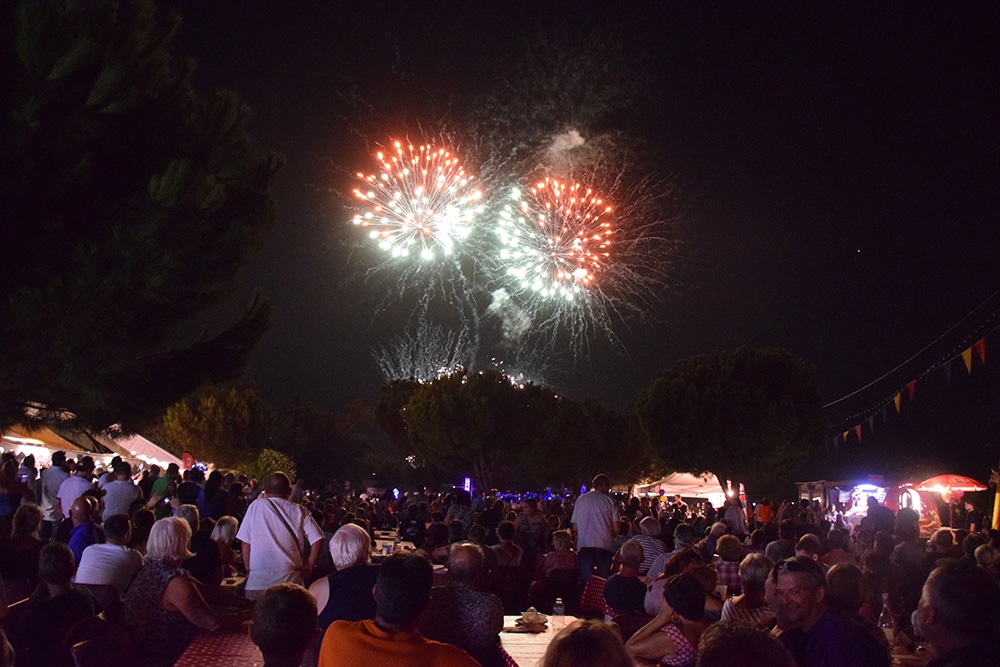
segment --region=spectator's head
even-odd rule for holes
[[[214,527],[211,534],[211,539],[228,547],[232,545],[238,528],[238,521],[234,516],[227,515],[219,518]]]
[[[732,535],[724,535],[718,538],[716,546],[716,552],[723,561],[732,562],[740,562],[743,554],[743,548],[738,538]]]
[[[675,549],[684,549],[693,547],[697,539],[696,533],[693,526],[685,523],[681,523],[676,526],[674,530],[674,539]]]
[[[988,572],[992,567],[996,560],[996,550],[990,544],[983,544],[976,548],[974,555],[975,560],[978,566],[987,570]]]
[[[39,554],[38,569],[38,576],[45,583],[52,586],[64,586],[69,584],[76,570],[74,554],[67,545],[53,541],[43,546]]]
[[[776,596],[778,623],[782,629],[798,627],[808,631],[826,609],[826,584],[823,570],[815,560],[804,556],[796,556],[777,563],[777,585]]]
[[[187,522],[191,529],[192,535],[198,533],[200,526],[200,514],[197,506],[190,504],[184,504],[177,507],[173,512],[174,516],[181,518]]]
[[[927,550],[933,552],[941,554],[946,554],[951,551],[954,545],[954,540],[952,532],[944,527],[934,532],[927,544]]]
[[[808,557],[817,562],[822,552],[822,543],[818,537],[811,533],[807,533],[799,539],[795,547],[795,555],[799,556]]]
[[[167,468],[166,475],[175,479],[179,478],[179,466],[175,463],[170,463]]]
[[[895,544],[891,535],[884,531],[876,531],[875,538],[873,544],[873,548],[875,552],[887,556],[891,556],[894,550]]]
[[[84,456],[79,461],[77,465],[76,472],[82,476],[91,476],[95,468],[95,463],[92,457],[88,456]]]
[[[497,535],[502,540],[513,540],[516,530],[513,522],[503,521],[497,527]]]
[[[595,476],[592,481],[592,488],[604,493],[609,493],[611,489],[611,484],[610,477],[607,475],[602,473]]]
[[[65,452],[61,451],[57,451],[52,454],[51,462],[53,467],[64,467],[66,460],[66,456]]]
[[[119,463],[113,467],[116,479],[124,481],[130,480],[132,476],[132,469],[130,464],[125,461],[119,461]]]
[[[486,528],[482,525],[477,523],[470,527],[468,534],[470,541],[477,544],[483,544],[485,541],[487,533]]]
[[[145,544],[147,540],[152,527],[156,520],[153,512],[147,509],[140,509],[133,514],[131,518],[132,526],[133,543]]]
[[[29,536],[37,537],[43,515],[41,508],[37,505],[33,503],[25,503],[20,505],[14,514],[12,521],[12,537]]]
[[[480,546],[470,543],[457,543],[452,546],[449,553],[448,566],[449,578],[457,582],[472,585],[476,583],[482,571],[484,558],[483,551]]]
[[[381,625],[399,629],[414,627],[429,602],[433,579],[433,569],[429,560],[419,554],[397,552],[392,554],[381,564],[374,592],[376,603],[376,615]]]
[[[286,499],[290,497],[292,488],[288,476],[284,473],[279,471],[272,474],[265,480],[264,491],[268,497],[276,497]]]
[[[650,516],[646,516],[639,523],[640,533],[645,536],[652,537],[658,537],[662,531],[662,528],[658,520]]]
[[[676,620],[684,619],[690,621],[704,621],[705,601],[706,595],[704,585],[692,574],[679,574],[668,579],[663,593],[665,602],[679,618]]]
[[[315,599],[300,584],[284,583],[268,588],[255,606],[253,621],[250,631],[252,641],[258,646],[266,663],[277,662],[284,664],[299,664],[305,652],[311,643],[316,632],[317,616],[317,607]]]
[[[94,510],[92,505],[88,498],[81,496],[74,500],[70,508],[70,517],[74,526],[79,526],[93,521]]]
[[[570,550],[573,545],[573,541],[571,531],[564,529],[557,530],[552,533],[552,540],[554,549],[559,552],[565,552]]]
[[[674,554],[666,564],[664,570],[664,574],[668,576],[684,573],[690,573],[705,564],[704,561],[696,549],[688,548]]]
[[[127,545],[131,538],[131,523],[127,515],[123,514],[116,514],[108,517],[104,521],[103,526],[107,541],[109,543],[120,546]]]
[[[188,550],[192,533],[190,524],[182,518],[173,516],[161,519],[155,522],[150,531],[146,547],[147,556],[149,560],[158,560],[168,563],[179,563],[195,555]]]
[[[542,660],[542,667],[632,667],[633,663],[623,644],[620,633],[615,631],[612,626],[597,620],[577,620],[570,624],[551,641]]]
[[[863,571],[855,565],[847,563],[838,563],[831,567],[826,576],[827,596],[830,605],[847,613],[856,613],[869,596],[869,588],[867,580]]]
[[[333,564],[338,571],[357,565],[370,562],[371,542],[369,534],[356,524],[350,523],[340,527],[330,539],[329,548]]]
[[[996,640],[1000,633],[1000,586],[981,568],[972,565],[966,561],[947,561],[935,569],[925,582],[915,617],[921,632],[939,653],[966,645],[981,640]]]
[[[620,553],[621,562],[624,567],[638,568],[642,563],[644,556],[644,551],[641,542],[635,538],[631,538],[624,543],[621,548]]]
[[[779,526],[779,538],[783,540],[792,540],[796,539],[797,531],[797,527],[795,521],[791,519],[784,519]]]
[[[750,535],[750,545],[756,549],[763,550],[768,542],[767,532],[763,529],[758,528],[752,531]]]
[[[757,625],[744,621],[732,619],[726,622],[713,624],[706,629],[699,641],[696,667],[732,667],[736,665],[743,667],[795,667],[795,661],[779,641],[772,637],[767,630]]]
[[[763,554],[759,553],[753,553],[748,555],[740,562],[739,569],[739,574],[741,583],[741,587],[744,593],[759,592],[763,591],[765,587],[765,583],[773,567],[773,562]]]
[[[839,549],[844,550],[847,545],[847,536],[846,531],[838,529],[833,529],[828,533],[827,540],[827,545],[829,550]]]

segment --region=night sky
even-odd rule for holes
[[[232,300],[212,316],[230,322],[258,288],[275,303],[276,323],[256,353],[250,372],[267,398],[278,403],[298,399],[333,406],[375,395],[382,380],[369,349],[394,334],[371,324],[378,286],[347,283],[346,249],[353,232],[340,192],[350,192],[349,171],[369,168],[364,142],[384,141],[400,127],[435,123],[442,99],[488,87],[538,35],[585,38],[597,29],[622,39],[643,90],[632,107],[615,115],[616,129],[639,141],[648,164],[674,185],[680,254],[653,324],[619,328],[626,358],[600,340],[554,383],[561,392],[630,407],[654,375],[679,358],[742,345],[782,347],[814,364],[825,401],[833,401],[875,380],[936,340],[1000,288],[1000,234],[996,222],[1000,201],[1000,89],[1000,10],[995,3],[352,2],[214,2],[162,2],[185,17],[173,51],[196,60],[195,86],[203,92],[222,87],[236,90],[254,112],[250,130],[260,145],[280,153],[286,161],[276,188],[279,219],[261,254],[241,275]],[[1000,453],[1000,342],[996,338],[986,364],[967,376],[960,361],[948,386],[938,372],[921,378],[916,400],[864,438],[833,447],[814,476],[832,476],[834,467],[894,472],[893,466],[869,457],[925,461],[929,472],[968,472],[984,481]],[[832,421],[876,403],[941,359],[975,327],[970,319],[898,373],[828,413]],[[356,95],[372,104],[372,114],[363,117],[344,99]],[[996,306],[971,318],[986,321]]]

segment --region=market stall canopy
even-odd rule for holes
[[[987,489],[987,486],[969,477],[960,475],[950,474],[945,474],[932,477],[918,484],[914,488],[919,491],[930,491],[944,494],[959,491],[964,492],[983,491]]]
[[[182,460],[139,434],[135,434],[130,436],[115,438],[115,444],[126,452],[125,457],[130,456],[139,459],[148,464],[155,464],[163,468],[174,462],[179,468],[184,469],[184,464]]]
[[[710,473],[701,476],[689,473],[673,473],[656,482],[634,486],[631,494],[636,496],[653,495],[659,495],[661,489],[666,496],[680,495],[684,498],[696,498],[708,500],[717,508],[727,499],[716,476]],[[741,496],[743,492],[742,485],[740,491]]]

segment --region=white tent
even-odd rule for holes
[[[150,465],[155,464],[164,468],[171,463],[176,463],[180,469],[184,468],[182,460],[140,435],[135,434],[130,436],[116,438],[115,442],[125,453]]]
[[[714,507],[720,507],[727,498],[716,476],[710,473],[700,476],[689,473],[675,473],[651,483],[632,486],[632,495],[641,497],[648,495],[659,495],[662,489],[663,494],[669,497],[679,494],[684,498],[696,498],[710,501]],[[741,484],[740,495],[742,496],[744,491]]]

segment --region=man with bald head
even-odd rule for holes
[[[247,599],[256,600],[271,586],[283,583],[307,584],[321,552],[324,538],[322,531],[305,507],[289,500],[292,489],[288,477],[281,471],[267,477],[263,494],[250,505],[236,535],[242,544],[243,561],[249,571],[245,590]]]
[[[499,648],[499,634],[503,626],[503,607],[499,598],[489,593],[478,590],[482,579],[484,558],[482,548],[472,542],[451,545],[448,563],[449,584],[432,588],[430,608],[421,627],[421,632],[425,637],[461,648],[485,667],[503,664]]]
[[[94,520],[95,515],[94,500],[89,496],[80,496],[74,500],[70,508],[70,516],[73,526],[69,539],[68,545],[74,556],[77,563],[81,561],[84,549],[91,545],[105,542],[103,533],[97,526]]]

